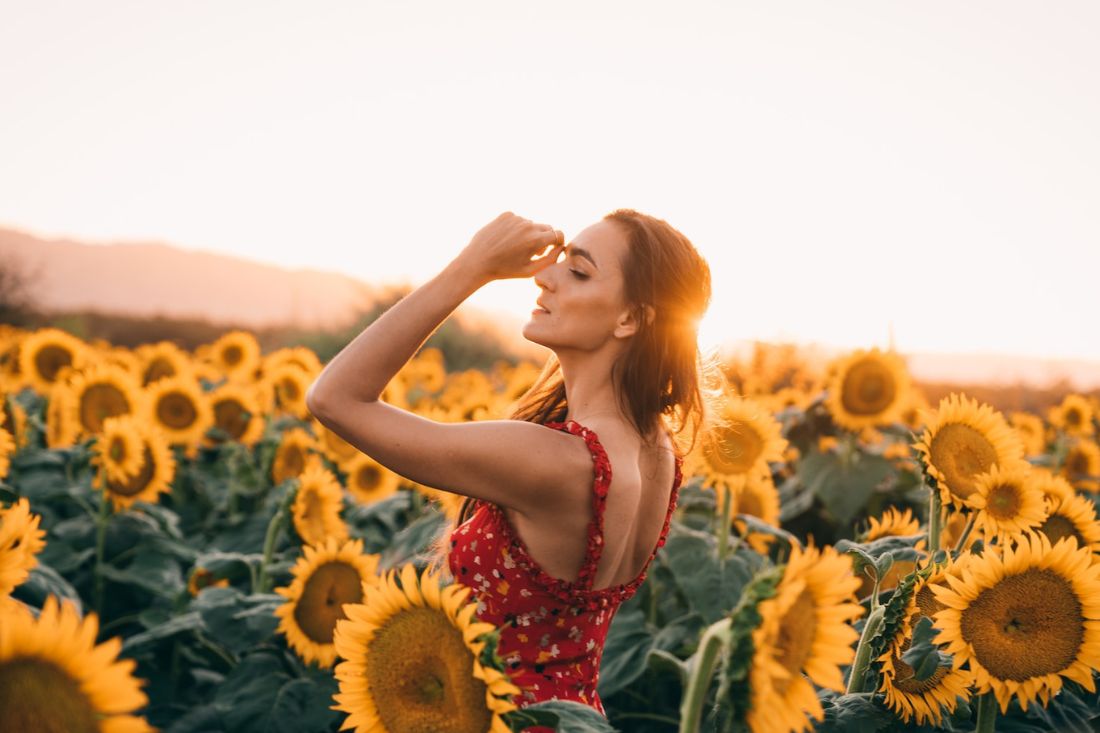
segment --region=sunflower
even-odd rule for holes
[[[1078,491],[1096,491],[1100,486],[1100,446],[1088,439],[1077,439],[1068,449],[1062,467],[1062,473]]]
[[[6,430],[12,438],[14,443],[13,452],[27,447],[30,443],[29,422],[26,409],[12,397],[7,396],[3,387],[0,387],[0,428]]]
[[[342,541],[348,539],[348,530],[340,515],[343,504],[343,491],[336,477],[317,460],[309,462],[298,479],[299,486],[292,508],[292,517],[296,532],[305,544],[316,545],[331,537]]]
[[[261,350],[255,336],[247,331],[235,330],[224,334],[213,343],[203,353],[220,371],[228,376],[231,381],[240,381],[251,382],[254,372],[261,362]]]
[[[103,432],[96,438],[92,461],[104,473],[106,478],[121,484],[137,476],[141,469],[144,456],[145,445],[137,426],[138,419],[131,415],[123,415],[116,417],[108,418],[103,421]]]
[[[832,362],[825,403],[836,423],[845,429],[857,431],[863,428],[890,424],[900,419],[902,411],[908,404],[910,384],[908,372],[901,358],[893,352],[882,352],[876,349],[858,350]]]
[[[899,417],[899,421],[910,430],[916,432],[925,426],[925,419],[930,407],[927,397],[919,389],[914,387],[909,390],[909,398]]]
[[[38,562],[36,556],[45,546],[45,531],[39,528],[40,516],[30,512],[30,506],[27,498],[22,498],[7,508],[0,508],[0,597],[4,597],[11,593],[13,589],[24,582]]]
[[[1048,503],[1057,498],[1063,498],[1067,499],[1077,494],[1074,488],[1063,476],[1054,473],[1048,468],[1040,466],[1031,466],[1036,485]]]
[[[413,564],[405,564],[400,573],[400,588],[395,582],[395,571],[389,571],[375,584],[366,586],[364,602],[345,607],[347,618],[337,622],[334,639],[337,654],[344,659],[334,670],[341,691],[333,696],[337,703],[333,708],[350,714],[341,728],[363,733],[506,733],[511,729],[501,716],[516,709],[511,697],[520,693],[487,644],[498,633],[493,625],[475,620],[476,603],[464,604],[471,589],[456,583],[441,588],[438,576],[425,571],[419,578]]]
[[[869,517],[869,528],[863,534],[861,542],[867,543],[886,536],[906,537],[918,535],[922,532],[920,521],[914,517],[910,508],[906,508],[903,512],[893,507],[888,507],[879,518]]]
[[[217,578],[213,572],[205,568],[200,567],[196,567],[191,573],[188,580],[188,590],[191,596],[197,596],[204,589],[210,587],[229,587],[230,584],[228,578]]]
[[[136,378],[130,373],[117,366],[98,363],[89,366],[72,376],[70,380],[71,398],[63,401],[60,406],[69,412],[65,419],[71,424],[75,424],[79,431],[78,438],[101,433],[104,418],[129,414],[142,414],[145,396]]]
[[[312,415],[306,404],[306,394],[315,378],[295,363],[287,362],[275,366],[266,372],[259,386],[265,395],[269,410],[277,415],[285,414],[307,421]]]
[[[273,460],[271,469],[273,483],[278,484],[285,480],[300,476],[310,458],[316,455],[314,451],[317,447],[315,439],[305,429],[297,427],[287,429],[283,432]]]
[[[37,620],[29,613],[7,607],[0,611],[0,715],[6,731],[71,731],[105,733],[144,733],[154,731],[143,718],[130,714],[147,704],[147,697],[141,690],[141,682],[132,676],[137,663],[131,659],[118,659],[122,639],[114,637],[101,644],[95,644],[99,622],[93,613],[81,619],[73,604],[66,602],[59,607],[55,596],[49,594]]]
[[[155,344],[144,344],[138,347],[135,352],[140,364],[138,371],[140,381],[144,388],[162,378],[188,376],[195,379],[189,355],[172,342],[168,341],[161,341]]]
[[[976,489],[967,499],[967,503],[976,510],[975,528],[982,530],[987,539],[998,538],[1002,541],[1009,536],[1036,528],[1048,516],[1044,496],[1032,474],[1032,469],[1024,462],[1003,469],[995,464],[987,473],[979,474],[975,481]]]
[[[214,423],[213,410],[208,396],[192,376],[165,377],[151,384],[146,391],[147,398],[144,413],[147,420],[164,431],[172,445],[181,445],[187,449],[187,454],[193,457],[194,450],[202,441],[206,432]]]
[[[757,518],[770,525],[778,527],[780,520],[780,503],[779,494],[768,471],[749,475],[741,486],[733,490],[731,496],[731,523],[738,533],[745,537],[751,547],[759,553],[765,554],[773,541],[773,536],[762,533],[749,532],[746,537],[747,525],[743,520],[738,519],[736,515],[743,514]],[[719,507],[726,489],[718,485],[716,491]]]
[[[1024,447],[1024,454],[1028,456],[1040,455],[1045,451],[1046,442],[1043,422],[1041,418],[1030,413],[1020,411],[1016,411],[1009,414],[1009,421],[1017,433]]]
[[[10,462],[11,456],[16,452],[16,444],[12,435],[5,429],[0,426],[0,479],[4,479],[7,475],[10,467]]]
[[[227,382],[212,390],[207,396],[213,415],[213,426],[225,433],[229,440],[248,446],[253,446],[262,436],[264,428],[264,419],[256,391],[251,387],[239,383]],[[218,444],[219,440],[208,431],[203,440],[209,445]]]
[[[53,385],[63,378],[63,369],[67,367],[75,371],[82,369],[90,355],[88,345],[78,338],[64,331],[54,328],[41,328],[23,338],[18,353],[20,373],[27,384],[41,394],[47,393]]]
[[[1075,437],[1087,437],[1094,434],[1092,406],[1087,398],[1078,394],[1069,394],[1063,400],[1061,404],[1050,410],[1050,421],[1054,426]]]
[[[1096,508],[1092,501],[1076,493],[1066,496],[1056,496],[1048,499],[1048,515],[1036,530],[1047,537],[1052,544],[1064,537],[1073,537],[1079,546],[1088,548],[1092,553],[1100,553],[1100,523],[1097,519]]]
[[[125,429],[135,431],[141,440],[141,467],[136,475],[121,481],[112,479],[99,473],[94,481],[94,486],[100,490],[105,490],[116,511],[129,508],[138,501],[156,504],[160,494],[170,492],[177,468],[176,461],[167,437],[159,427],[140,420],[132,420]]]
[[[919,580],[905,610],[906,621],[901,624],[884,652],[877,660],[880,664],[881,680],[879,691],[885,695],[885,704],[907,724],[915,717],[918,725],[928,724],[937,727],[942,725],[943,710],[954,712],[960,697],[964,702],[970,699],[969,690],[972,680],[970,671],[960,668],[954,668],[949,664],[939,667],[925,680],[916,680],[914,670],[901,659],[911,644],[912,630],[921,616],[931,619],[933,614],[944,607],[935,600],[930,585],[942,581],[946,569],[940,569],[929,577]]]
[[[937,482],[944,505],[965,509],[965,501],[976,489],[976,477],[996,465],[1005,467],[1022,460],[1022,446],[1016,433],[1009,427],[1001,414],[990,407],[959,395],[952,394],[940,401],[937,411],[931,418],[921,438],[915,445],[930,476]]]
[[[428,348],[423,350],[406,364],[399,373],[405,385],[408,390],[419,390],[426,393],[436,393],[445,385],[446,375],[442,353],[438,348]]]
[[[341,464],[341,468],[347,473],[347,489],[360,504],[371,504],[382,500],[396,493],[402,478],[367,455],[360,453],[349,461]]]
[[[337,622],[345,617],[344,605],[362,601],[365,586],[377,582],[378,554],[364,554],[362,541],[357,539],[341,543],[329,536],[324,542],[316,546],[304,546],[302,555],[292,569],[293,580],[289,587],[276,588],[274,592],[285,597],[288,601],[277,608],[274,614],[281,619],[277,630],[285,635],[290,646],[307,664],[315,663],[322,667],[331,667],[335,661],[336,651],[333,641],[334,630]]]
[[[844,684],[840,668],[854,660],[853,644],[859,637],[850,622],[864,613],[862,607],[854,601],[853,594],[861,582],[852,574],[851,559],[828,546],[820,551],[812,546],[804,550],[793,544],[790,557],[773,598],[761,601],[758,607],[761,623],[753,632],[753,657],[750,676],[752,702],[745,718],[752,730],[801,730],[808,727],[807,716],[819,721],[823,719],[823,711],[812,684],[843,692]]]
[[[314,351],[306,347],[298,346],[296,347],[283,347],[272,352],[263,358],[261,368],[262,374],[266,374],[278,366],[289,363],[299,367],[314,379],[323,370],[323,366]]]
[[[728,394],[717,411],[718,423],[703,434],[689,457],[689,473],[702,473],[704,486],[712,488],[721,487],[736,491],[747,481],[749,476],[767,471],[769,461],[782,461],[787,442],[781,435],[781,427],[766,407],[753,400]]]
[[[414,490],[435,502],[448,521],[455,522],[466,498],[464,495],[437,489],[417,483],[412,483]]]
[[[1092,676],[1100,667],[1100,564],[1093,564],[1091,553],[1068,537],[1052,545],[1043,534],[1023,534],[1014,546],[990,547],[980,556],[972,556],[958,577],[948,576],[949,586],[932,586],[933,594],[946,607],[933,616],[946,652],[952,655],[954,668],[969,664],[978,693],[993,691],[1004,713],[1014,695],[1023,709],[1038,699],[1045,705],[1061,688],[1063,677],[1074,680],[1091,691],[1095,689]]]
[[[314,417],[310,421],[313,434],[316,438],[316,445],[329,459],[338,464],[342,464],[356,457],[360,452],[357,448],[345,440]]]

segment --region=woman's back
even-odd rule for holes
[[[682,477],[679,458],[666,453],[663,460],[658,454],[633,472],[643,474],[650,465],[673,470],[662,490],[653,483],[662,472],[653,470],[649,476],[627,476],[625,482],[614,481],[609,455],[595,432],[573,421],[546,424],[582,437],[592,457],[594,470],[583,545],[573,553],[581,558],[570,575],[555,576],[544,566],[565,567],[542,548],[542,552],[527,545],[526,538],[498,505],[481,502],[473,516],[451,533],[448,566],[457,581],[473,588],[479,617],[502,628],[499,651],[522,694],[519,705],[550,699],[570,699],[604,710],[596,692],[600,659],[608,628],[618,606],[633,595],[644,580],[653,557],[664,541]],[[622,581],[635,566],[637,541],[643,529],[652,529],[654,516],[660,517],[636,574]],[[560,525],[568,529],[568,517],[554,524],[544,522],[537,537],[550,537]],[[622,520],[638,527],[609,526]],[[611,498],[610,492],[622,488],[624,496]],[[656,507],[650,505],[663,493],[664,502]],[[615,582],[600,583],[601,574]],[[602,562],[605,548],[609,548],[607,562]],[[572,543],[579,544],[577,535],[571,535]]]

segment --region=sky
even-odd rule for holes
[[[287,266],[338,271],[372,282],[421,283],[438,272],[484,224],[505,210],[561,228],[567,239],[615,208],[631,207],[666,220],[688,236],[710,263],[715,289],[702,341],[764,339],[855,347],[1100,359],[1100,134],[1100,42],[1100,4],[1093,2],[662,2],[286,2],[249,0],[160,3],[118,0],[0,2],[0,224],[37,234],[95,241],[157,241]],[[494,282],[471,297],[471,305],[524,319],[539,292],[531,280]]]

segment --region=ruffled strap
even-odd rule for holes
[[[604,523],[603,518],[607,495],[612,476],[611,466],[606,452],[594,431],[571,419],[564,422],[545,422],[546,427],[565,430],[584,439],[592,458],[594,466],[594,476],[592,496],[593,516],[587,528],[587,545],[584,561],[574,585],[580,589],[590,591],[595,578],[604,543]]]

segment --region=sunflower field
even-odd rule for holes
[[[669,534],[636,595],[619,607],[603,650],[599,686],[607,717],[578,702],[552,701],[517,708],[518,690],[497,651],[500,630],[478,618],[472,593],[429,562],[463,497],[406,482],[327,430],[307,411],[304,395],[323,367],[314,352],[297,346],[263,354],[252,334],[236,330],[190,353],[167,341],[126,350],[50,328],[28,331],[0,326],[0,730],[70,733],[211,732],[503,733],[541,725],[564,731],[672,733],[703,731],[1094,731],[1100,726],[1100,525],[1095,507],[1100,488],[1100,401],[1074,393],[1043,414],[1002,412],[960,393],[929,405],[896,353],[871,349],[848,353],[818,372],[775,351],[723,363],[710,423],[684,461],[684,480]],[[541,372],[531,363],[448,373],[439,350],[423,349],[392,381],[382,398],[437,421],[501,418]]]

